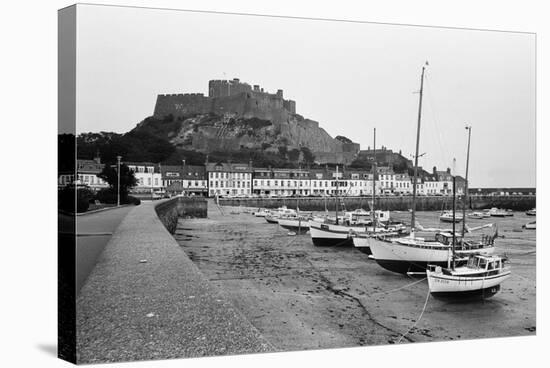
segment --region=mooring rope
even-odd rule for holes
[[[423,281],[427,279],[426,277],[424,278],[419,280],[413,281],[415,282],[410,283],[398,288],[385,291],[378,292],[371,294],[369,294],[369,296],[373,296],[381,294],[387,294],[391,293],[407,288]]]
[[[398,343],[400,343],[405,336],[408,335],[411,330],[415,328],[418,323],[421,319],[426,309],[430,294],[429,287],[428,290],[426,297],[425,302],[419,317],[415,322],[405,333],[401,335],[397,342]]]

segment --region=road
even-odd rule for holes
[[[77,238],[76,261],[76,292],[78,293],[95,265],[99,256],[111,238],[112,235],[121,222],[125,217],[136,206],[125,206],[119,208],[111,209],[83,215],[77,216]]]

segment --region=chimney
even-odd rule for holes
[[[433,168],[433,174],[436,175],[437,171],[437,169],[435,165]]]
[[[451,173],[451,169],[449,168],[447,168],[447,173],[450,174]]]
[[[209,162],[209,156],[207,153],[205,161],[205,166],[207,166]]]

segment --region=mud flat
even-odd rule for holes
[[[217,207],[209,200],[208,219],[180,219],[175,236],[177,241],[209,281],[219,288],[277,350],[295,350],[413,342],[439,341],[509,336],[532,335],[536,334],[536,265],[535,230],[521,230],[521,225],[534,219],[518,212],[512,218],[471,220],[470,226],[496,221],[499,225],[498,253],[509,255],[513,274],[503,285],[500,293],[487,301],[456,303],[436,299],[428,295],[427,280],[420,278],[413,278],[388,272],[364,254],[352,248],[314,247],[309,235],[289,236],[286,230],[246,213],[239,213],[243,208]],[[439,224],[437,212],[420,212],[417,219],[425,226],[449,227],[449,224]],[[410,216],[405,212],[393,214],[396,218],[406,220]],[[418,321],[425,304],[425,311]]]

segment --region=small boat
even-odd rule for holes
[[[456,267],[453,265],[445,268],[437,265],[429,265],[426,272],[430,292],[434,297],[455,298],[461,298],[476,297],[487,298],[496,294],[500,289],[500,284],[510,276],[511,272],[509,268],[504,266],[504,260],[501,256],[476,254],[469,257],[466,264]],[[454,260],[448,262],[454,264]]]
[[[486,212],[482,212],[476,211],[478,212],[473,212],[467,215],[469,218],[474,219],[482,219],[490,217],[490,215]]]
[[[507,210],[501,209],[494,207],[488,211],[488,213],[489,215],[493,217],[503,217],[510,216]],[[513,213],[512,214],[513,216]]]
[[[439,219],[440,219],[441,222],[447,222],[451,223],[453,222],[458,223],[462,221],[463,220],[463,216],[461,214],[455,213],[453,216],[453,211],[446,211],[441,214]]]
[[[256,217],[265,217],[269,215],[270,213],[271,212],[265,209],[258,209],[258,211],[257,211],[252,214]]]
[[[533,221],[523,225],[522,227],[525,229],[532,230],[536,230],[536,221]]]
[[[526,211],[526,213],[525,214],[529,216],[536,216],[536,208],[533,208],[533,209]]]
[[[278,223],[279,218],[284,217],[290,217],[297,216],[297,212],[293,209],[289,209],[285,206],[283,206],[273,211],[269,211],[271,212],[263,218],[269,223]]]

